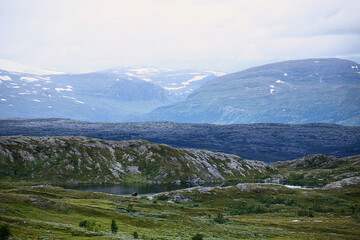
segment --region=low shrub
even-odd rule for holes
[[[198,233],[192,237],[191,240],[203,240],[203,235]]]
[[[0,228],[0,239],[3,240],[4,240],[8,239],[11,235],[11,233],[9,225],[5,224],[3,225],[1,225]]]

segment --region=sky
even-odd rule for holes
[[[207,69],[228,72],[236,72],[250,67],[283,60],[328,57],[337,57],[360,62],[360,0],[192,0],[36,0],[0,0],[0,58],[6,59],[37,67],[74,73],[94,71],[116,67],[137,66],[155,66],[176,69]]]

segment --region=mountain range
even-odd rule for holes
[[[15,63],[5,60],[0,60],[0,118],[38,118],[61,117],[92,121],[123,121],[148,112],[159,106],[170,104],[182,100],[191,92],[200,86],[203,82],[224,74],[206,70],[174,70],[151,67],[140,67],[118,68],[90,73],[72,74],[35,68]]]
[[[229,74],[207,70],[173,70],[162,68],[142,66],[123,68],[115,68],[90,73],[72,74],[28,67],[4,60],[0,61],[0,118],[67,118],[88,121],[124,122],[133,121],[170,121],[184,123],[209,123],[222,124],[245,123],[330,123],[356,126],[360,124],[360,64],[351,61],[333,58],[294,60],[268,64]]]

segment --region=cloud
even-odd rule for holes
[[[0,36],[0,57],[9,59],[41,67],[73,72],[102,69],[117,66],[140,65],[155,65],[174,68],[207,68],[232,72],[255,65],[279,60],[318,57],[349,56],[356,60],[360,53],[359,37],[360,33],[360,1],[344,0],[346,1],[324,0],[313,1],[305,0],[242,1],[230,0],[200,0],[196,1],[182,0],[169,1],[165,0],[124,0],[120,1],[112,0],[99,1],[91,0],[54,0],[50,1],[28,0],[0,1],[0,28],[3,32]]]

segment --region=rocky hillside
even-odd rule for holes
[[[0,137],[0,175],[13,179],[39,182],[76,183],[74,182],[94,183],[137,182],[159,183],[170,182],[189,182],[193,183],[223,181],[237,179],[254,179],[267,173],[269,168],[262,162],[244,160],[234,155],[212,152],[204,150],[190,150],[176,149],[166,145],[152,143],[140,140],[116,142],[80,137]]]
[[[154,121],[159,120],[164,121],[231,124],[236,123],[307,123],[322,122],[349,125],[360,125],[359,109],[360,103],[360,65],[355,62],[333,58],[331,59],[309,59],[280,62],[256,67],[219,77],[209,81],[189,95],[187,99],[169,106],[159,107],[148,115],[148,119]]]
[[[22,135],[31,136],[83,136],[117,141],[143,139],[151,142],[167,144],[175,147],[205,149],[213,151],[235,154],[247,159],[254,159],[269,162],[291,160],[312,154],[318,154],[331,155],[340,157],[360,154],[360,127],[354,127],[329,124],[304,124],[300,125],[282,124],[243,124],[223,125],[201,124],[186,124],[167,122],[144,122],[122,123],[100,123],[82,122],[65,119],[19,119],[17,120],[0,120],[0,136]]]
[[[273,174],[272,178],[267,179],[267,182],[284,183],[292,185],[302,185],[321,186],[335,182],[339,182],[343,181],[344,184],[351,179],[359,179],[360,175],[360,155],[351,156],[340,158],[333,156],[327,156],[319,154],[315,154],[294,160],[281,162],[272,163],[271,166],[278,171],[278,174]]]

